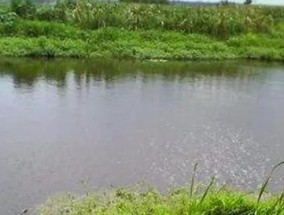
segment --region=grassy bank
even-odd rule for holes
[[[96,58],[100,57],[109,58],[152,59],[179,60],[218,59],[251,59],[274,60],[284,60],[284,41],[281,37],[269,38],[265,35],[248,33],[249,34],[232,37],[225,40],[219,40],[205,35],[193,34],[186,35],[178,32],[164,32],[157,30],[151,30],[143,31],[139,30],[133,31],[124,30],[116,28],[105,28],[87,32],[68,27],[65,28],[72,29],[75,33],[68,36],[63,32],[54,33],[49,33],[48,30],[38,33],[38,36],[26,36],[26,32],[21,32],[14,36],[6,36],[0,38],[0,55],[4,56],[57,57]],[[36,23],[43,26],[50,23],[41,23],[36,21]],[[61,28],[62,24],[55,24]],[[76,34],[81,35],[76,38]]]
[[[203,214],[214,215],[283,215],[284,213],[283,195],[271,197],[267,197],[264,201],[257,202],[257,198],[252,195],[225,190],[205,191],[199,195],[194,194],[192,195],[189,188],[183,188],[181,189],[175,190],[167,194],[162,194],[154,190],[152,190],[145,192],[139,192],[131,190],[119,189],[107,194],[101,195],[87,195],[79,198],[71,195],[62,196],[48,201],[44,207],[40,211],[40,215],[124,215],[130,214],[141,215],[199,215]]]
[[[56,5],[50,6],[35,5],[25,8],[21,6],[20,10],[16,7],[0,6],[0,55],[5,56],[75,57],[82,58],[102,57],[111,58],[153,59],[178,60],[217,59],[251,59],[284,60],[284,7],[252,6],[243,6],[187,7],[168,5],[158,5],[122,3],[96,3],[80,1],[72,6],[63,1],[58,1]]]
[[[250,194],[234,191],[229,189],[224,186],[216,189],[214,176],[206,187],[195,183],[197,164],[195,165],[192,178],[190,184],[186,186],[167,193],[161,193],[153,189],[141,190],[118,189],[106,192],[99,195],[91,194],[81,197],[77,197],[70,195],[63,196],[49,200],[40,210],[40,215],[118,215],[124,215],[128,214],[143,215],[231,215],[284,215],[284,191],[278,195],[273,195],[264,193],[275,171],[284,164],[283,161],[274,166],[260,188],[258,193]]]

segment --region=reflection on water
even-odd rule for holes
[[[127,185],[143,181],[163,189],[168,187],[186,183],[190,176],[193,164],[199,162],[199,179],[204,182],[214,174],[220,183],[229,183],[240,188],[254,189],[259,185],[268,169],[274,164],[284,159],[284,132],[284,69],[283,65],[245,62],[193,62],[189,63],[173,62],[162,63],[138,62],[60,60],[0,59],[0,199],[1,205],[0,214],[15,214],[22,209],[42,202],[49,196],[59,192],[82,192],[85,188],[82,181],[92,188]],[[284,171],[280,170],[270,188],[276,192],[283,184]]]
[[[0,60],[0,75],[3,76],[7,75],[12,77],[15,87],[22,88],[20,87],[30,88],[34,87],[39,81],[43,80],[49,83],[54,84],[59,88],[65,89],[69,81],[67,77],[73,76],[73,79],[77,87],[88,86],[92,81],[104,82],[109,88],[121,79],[131,78],[133,79],[138,78],[143,82],[151,81],[154,78],[158,76],[159,80],[180,82],[189,80],[193,81],[206,78],[213,78],[207,81],[216,81],[216,79],[224,77],[231,79],[237,78],[239,80],[248,81],[256,76],[264,79],[267,74],[256,70],[260,68],[249,67],[249,64],[241,68],[237,63],[220,63],[214,62],[200,63],[196,62],[190,63],[173,62],[163,63],[141,63],[136,62],[102,61],[95,62],[91,61],[61,60],[48,61],[44,60],[18,59],[14,60],[8,59]],[[211,71],[213,66],[214,72]]]

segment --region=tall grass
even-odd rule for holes
[[[67,11],[66,21],[90,29],[97,29],[103,27],[117,27],[131,30],[142,29],[149,29],[172,30],[187,33],[200,33],[219,37],[223,37],[250,32],[269,32],[273,26],[274,22],[273,17],[268,14],[264,13],[262,8],[255,7],[233,6],[199,7],[187,7],[163,5],[159,5],[155,4],[151,5],[139,4],[119,4],[115,3],[111,4],[99,3],[94,3],[92,4],[85,1],[80,1],[72,11],[65,8],[65,12]]]
[[[284,7],[252,6],[231,5],[208,7],[184,7],[175,5],[90,2],[86,0],[60,0],[54,5],[30,5],[30,0],[15,0],[29,3],[28,6],[0,7],[0,55],[11,56],[42,56],[55,57],[59,56],[70,57],[107,57],[145,59],[187,60],[208,59],[231,59],[238,58],[272,60],[284,60]],[[29,8],[30,6],[36,10],[26,10],[19,12],[18,8]]]
[[[67,23],[78,26],[85,29],[95,29],[107,27],[114,27],[132,30],[147,30],[152,29],[176,31],[186,33],[200,33],[222,38],[249,32],[262,33],[270,32],[278,22],[283,21],[284,17],[284,7],[254,6],[232,5],[205,7],[193,7],[173,5],[153,4],[117,3],[107,3],[84,0],[73,1],[72,5],[69,0],[59,0],[55,5],[38,6],[35,11],[29,11],[33,14],[26,14],[25,18]],[[19,11],[15,11],[21,16]]]
[[[257,201],[260,202],[262,196],[266,190],[267,187],[270,180],[271,180],[274,173],[277,169],[283,165],[284,165],[284,161],[283,161],[279,163],[274,166],[270,172],[268,176],[262,185],[260,189],[260,190]],[[283,193],[282,193],[279,199],[281,202],[283,198]]]

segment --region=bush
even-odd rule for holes
[[[35,14],[36,10],[35,6],[32,1],[33,0],[11,0],[11,10],[17,14],[22,17],[29,18],[33,18]]]
[[[59,38],[62,39],[68,38],[79,39],[77,38],[85,39],[85,36],[84,32],[77,28],[71,26],[67,26],[61,23],[53,23],[41,21],[27,21],[20,20],[12,26],[11,27],[10,33],[9,35],[13,34],[15,36],[36,37],[44,36],[49,37]]]
[[[153,4],[167,4],[170,2],[167,0],[120,0],[120,2],[128,2],[139,3],[143,3],[150,4],[148,3]]]
[[[13,34],[14,30],[15,23],[17,19],[17,14],[13,12],[10,12],[6,10],[0,10],[0,34],[3,35],[9,35]]]
[[[45,6],[43,7],[39,7],[36,12],[35,16],[38,20],[47,21],[51,21],[55,22],[57,21],[62,22],[66,20],[66,15],[64,11],[57,7]]]
[[[0,10],[0,24],[10,24],[14,23],[14,22],[17,18],[17,14],[13,12],[1,12]]]

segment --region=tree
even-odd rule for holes
[[[170,2],[167,0],[118,0],[121,2],[130,2],[139,3],[143,3],[148,4],[146,3],[153,4],[167,4]]]
[[[252,0],[245,0],[244,4],[246,5],[250,5],[252,2]]]

